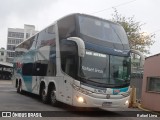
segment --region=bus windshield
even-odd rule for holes
[[[98,39],[99,40],[106,41],[119,44],[128,44],[128,40],[126,34],[124,30],[120,25],[107,21],[94,18],[91,18],[83,16],[79,16],[79,21],[80,33],[87,36]]]
[[[103,54],[88,50],[86,50],[85,57],[80,59],[80,66],[79,77],[84,78],[85,82],[89,81],[94,82],[99,84],[116,86],[122,86],[129,83],[130,81],[130,58],[128,57],[113,56],[111,55]]]

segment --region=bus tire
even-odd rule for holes
[[[41,99],[43,103],[47,104],[48,102],[48,98],[47,93],[45,89],[45,86],[42,86],[41,93]]]
[[[22,93],[22,85],[20,81],[17,88],[17,93],[23,94]]]
[[[18,86],[18,80],[16,78],[15,88],[19,87]]]
[[[55,89],[53,87],[50,92],[50,97],[49,95],[50,99],[50,102],[52,106],[57,106],[58,104],[58,102],[56,98]]]

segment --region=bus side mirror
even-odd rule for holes
[[[72,41],[76,42],[76,43],[78,47],[78,56],[83,57],[85,56],[85,46],[84,42],[81,38],[77,37],[70,37],[66,39]]]
[[[142,67],[144,67],[145,57],[141,52],[137,50],[131,49],[131,53],[138,54],[140,57],[140,67],[144,68]]]

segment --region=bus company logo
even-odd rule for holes
[[[115,93],[119,93],[121,91],[118,89],[114,89],[113,92]]]
[[[35,112],[36,113],[28,112],[2,112],[2,117],[6,117],[4,118],[8,117],[6,118],[13,117],[22,117],[20,118],[27,117],[42,117],[42,114],[38,112],[37,113]]]
[[[110,99],[110,94],[107,94],[106,97],[106,99]]]
[[[97,93],[105,94],[107,90],[108,89],[94,89],[94,92]]]
[[[2,112],[2,117],[12,117],[11,114],[11,112]]]

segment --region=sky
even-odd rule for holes
[[[160,0],[0,0],[0,48],[2,47],[6,48],[7,40],[7,32],[8,28],[24,28],[24,24],[36,25],[35,26],[37,31],[39,31],[43,29],[58,19],[68,14],[75,13],[83,13],[93,15],[102,18],[110,20],[114,11],[113,7],[116,8],[119,13],[126,17],[130,17],[134,16],[134,20],[145,24],[142,27],[142,32],[147,32],[145,33],[151,34],[155,33],[155,38],[153,39],[155,42],[150,48],[150,52],[152,53],[148,56],[160,53],[160,14],[159,16],[160,9],[159,4],[160,6]]]

